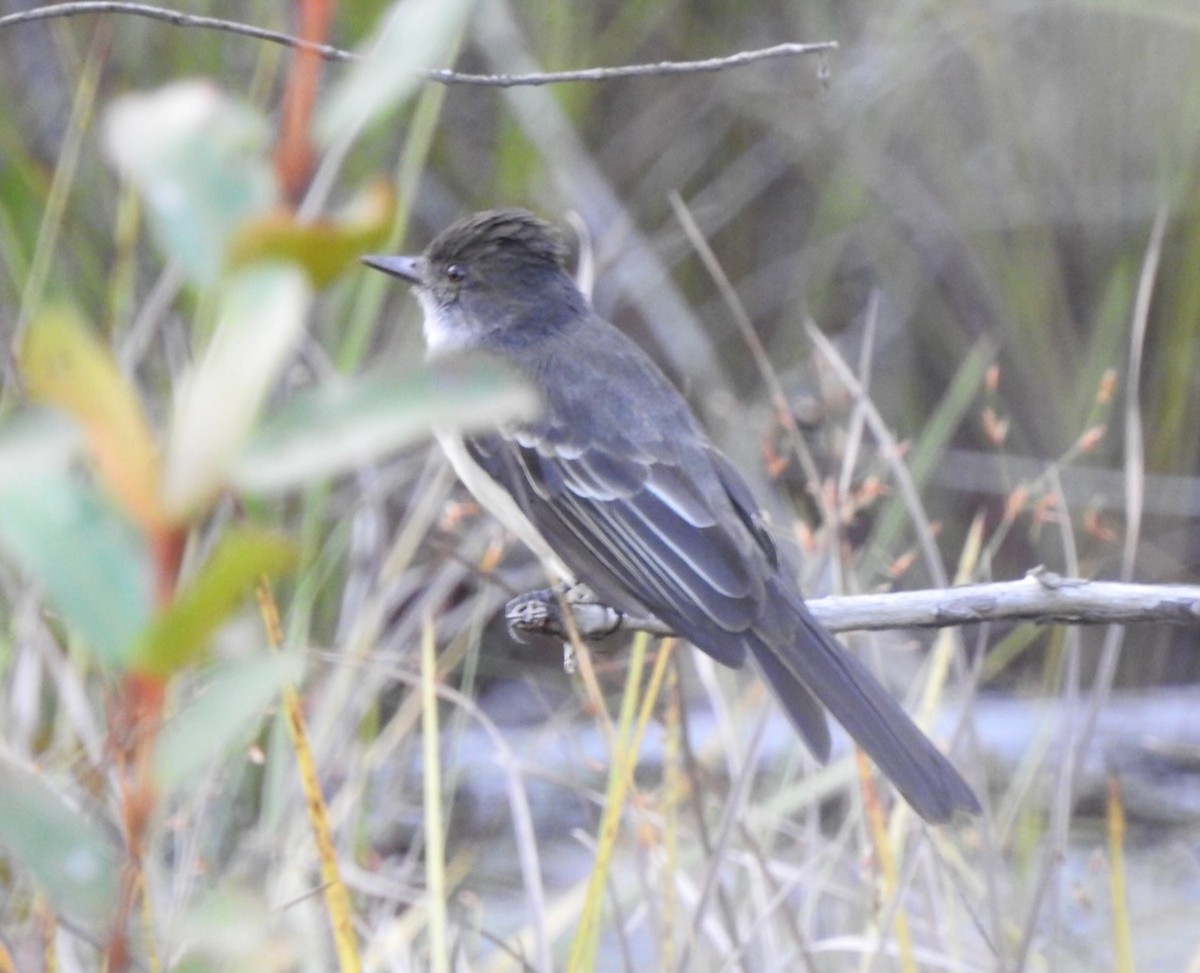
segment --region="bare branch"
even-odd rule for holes
[[[571,82],[600,82],[623,78],[711,72],[737,68],[769,59],[830,52],[839,48],[836,40],[812,43],[785,43],[762,49],[743,51],[727,56],[702,60],[591,68],[566,71],[515,75],[487,75],[467,74],[446,70],[435,70],[419,72],[428,80],[436,83],[498,87],[534,86]],[[46,19],[97,14],[122,14],[156,19],[175,26],[217,30],[313,52],[328,61],[343,62],[358,60],[362,55],[329,45],[313,43],[290,35],[235,21],[188,14],[147,4],[104,0],[81,0],[45,6],[32,10],[0,17],[0,28]]]
[[[98,0],[81,0],[81,2],[70,2],[50,5],[23,12],[0,17],[0,28],[45,19],[94,14],[124,14],[160,20],[175,26],[190,27],[223,31],[313,52],[330,61],[348,61],[356,59],[358,55],[329,45],[317,44],[289,35],[239,22],[210,17],[192,15],[147,4]]]
[[[1067,578],[1038,568],[1021,580],[920,591],[814,599],[806,602],[817,620],[833,631],[955,626],[990,621],[1033,621],[1041,623],[1096,624],[1147,622],[1193,625],[1200,621],[1200,586],[1135,584]],[[564,636],[561,604],[568,607],[582,636],[601,639],[618,631],[646,631],[659,636],[673,634],[659,619],[630,617],[600,603],[583,585],[564,590],[544,589],[513,598],[506,607],[506,621],[514,635],[534,633],[556,637]]]
[[[729,56],[702,60],[681,62],[667,61],[655,63],[517,75],[476,75],[445,71],[429,71],[424,75],[431,80],[442,83],[501,87],[530,86],[569,82],[599,82],[623,78],[711,72],[740,67],[761,61],[780,57],[823,53],[838,49],[837,41],[812,43],[784,43],[769,48],[740,52]]]

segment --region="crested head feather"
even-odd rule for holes
[[[555,227],[526,210],[513,208],[486,211],[468,216],[454,223],[437,236],[428,247],[427,258],[431,263],[443,265],[454,263],[474,264],[480,262],[487,263],[498,256],[509,259],[516,258],[560,269],[565,265],[567,249]]]

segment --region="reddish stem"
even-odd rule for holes
[[[110,707],[109,750],[117,769],[127,857],[121,876],[117,911],[106,948],[106,969],[112,973],[128,969],[131,962],[128,930],[142,885],[143,863],[147,847],[149,826],[157,797],[152,771],[153,749],[161,724],[166,692],[166,680],[160,675],[130,670],[124,676]],[[187,536],[186,530],[176,526],[165,526],[151,531],[149,539],[154,575],[154,600],[160,611],[169,605],[175,593]]]
[[[315,50],[299,48],[293,50],[291,66],[283,99],[279,138],[274,155],[277,178],[285,199],[292,209],[296,206],[308,184],[315,164],[315,153],[310,136],[310,121],[316,98],[323,61]],[[333,0],[295,0],[297,15],[297,34],[301,39],[317,44],[325,43],[328,37],[333,13]]]

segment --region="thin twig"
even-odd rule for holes
[[[467,74],[444,69],[419,72],[428,80],[435,83],[497,87],[535,86],[571,82],[600,82],[624,78],[712,72],[737,68],[769,59],[830,52],[839,48],[836,40],[810,43],[785,43],[766,48],[739,52],[728,56],[692,61],[666,61],[654,63],[516,75],[494,74],[489,75]],[[78,0],[0,17],[0,28],[53,18],[101,14],[123,14],[159,20],[175,26],[222,31],[312,52],[329,61],[344,62],[359,60],[362,55],[330,45],[313,43],[291,35],[231,20],[188,14],[147,4],[101,0]]]
[[[490,773],[495,771],[500,776],[508,802],[510,823],[516,848],[528,913],[533,919],[522,930],[512,933],[510,940],[493,939],[505,952],[517,957],[533,953],[537,961],[524,967],[541,971],[552,969],[547,936],[547,907],[534,814],[530,801],[526,780],[534,771],[532,763],[509,743],[509,728],[501,728],[477,701],[464,692],[439,682],[432,687],[435,695],[459,710],[482,731],[482,735],[495,749],[494,757],[486,762]],[[327,665],[341,667],[351,672],[369,669],[413,690],[421,689],[422,675],[408,668],[374,657],[367,663],[350,659],[342,652],[314,650],[313,655]],[[466,781],[460,786],[469,791],[472,782]]]
[[[312,43],[290,35],[235,21],[188,14],[147,4],[98,0],[82,0],[42,7],[32,10],[0,17],[0,28],[28,22],[54,18],[100,14],[122,14],[145,17],[166,22],[174,26],[218,30],[299,49],[312,51],[327,60],[343,62],[358,59],[357,54],[328,45]]]
[[[605,81],[623,78],[712,72],[741,67],[764,60],[788,56],[825,53],[839,48],[836,40],[811,43],[785,43],[762,49],[739,52],[729,56],[693,61],[667,61],[645,64],[595,68],[519,75],[474,75],[442,70],[429,71],[424,74],[429,80],[449,84],[481,85],[499,87],[534,86],[552,83]]]
[[[670,191],[668,198],[677,219],[718,289],[737,326],[766,386],[778,420],[783,426],[806,479],[811,494],[829,524],[836,525],[836,512],[826,500],[821,489],[821,477],[811,453],[800,431],[783,386],[771,362],[765,347],[724,269],[712,250],[682,197],[677,191]]]
[[[908,592],[832,597],[808,600],[806,604],[818,621],[833,631],[959,626],[997,620],[1076,624],[1123,624],[1149,622],[1194,625],[1200,622],[1200,585],[1138,584],[1066,578],[1039,568],[1020,580]],[[646,631],[658,635],[674,634],[660,619],[628,616],[596,601],[577,586],[561,600],[554,589],[531,592],[509,601],[505,616],[511,631],[561,637],[565,631],[560,605],[566,605],[581,636],[601,639],[618,631]]]
[[[846,507],[851,501],[851,485],[858,461],[866,424],[865,412],[861,399],[856,399],[846,429],[843,461],[837,484],[836,501],[839,507]],[[862,345],[859,352],[858,372],[859,380],[865,395],[869,394],[881,300],[880,289],[875,286],[870,293],[864,318]]]
[[[891,470],[894,481],[908,511],[928,571],[935,584],[944,588],[949,583],[946,568],[934,539],[935,535],[917,488],[897,441],[876,407],[863,388],[857,377],[833,344],[811,319],[805,322],[806,333],[845,387],[861,406],[863,416],[879,445],[881,454]]]
[[[1053,841],[1048,849],[1043,879],[1037,898],[1047,897],[1050,907],[1049,916],[1043,915],[1043,910],[1030,911],[1028,924],[1018,957],[1018,968],[1023,965],[1035,938],[1048,925],[1056,933],[1060,923],[1058,899],[1049,894],[1052,885],[1061,872],[1060,862],[1067,846],[1073,795],[1083,766],[1083,759],[1101,714],[1106,708],[1125,638],[1125,628],[1114,623],[1105,634],[1087,706],[1078,725],[1074,713],[1075,697],[1068,698],[1072,705],[1065,727],[1067,738],[1063,751],[1051,830]],[[1126,533],[1120,573],[1123,582],[1132,578],[1144,504],[1144,456],[1140,398],[1142,356],[1149,314],[1168,217],[1167,206],[1159,206],[1146,248],[1132,315],[1125,399],[1125,461]],[[1079,678],[1076,670],[1068,687],[1074,687]]]

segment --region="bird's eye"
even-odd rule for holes
[[[465,267],[458,264],[449,264],[445,271],[446,278],[453,283],[458,283],[465,279],[467,275]]]

